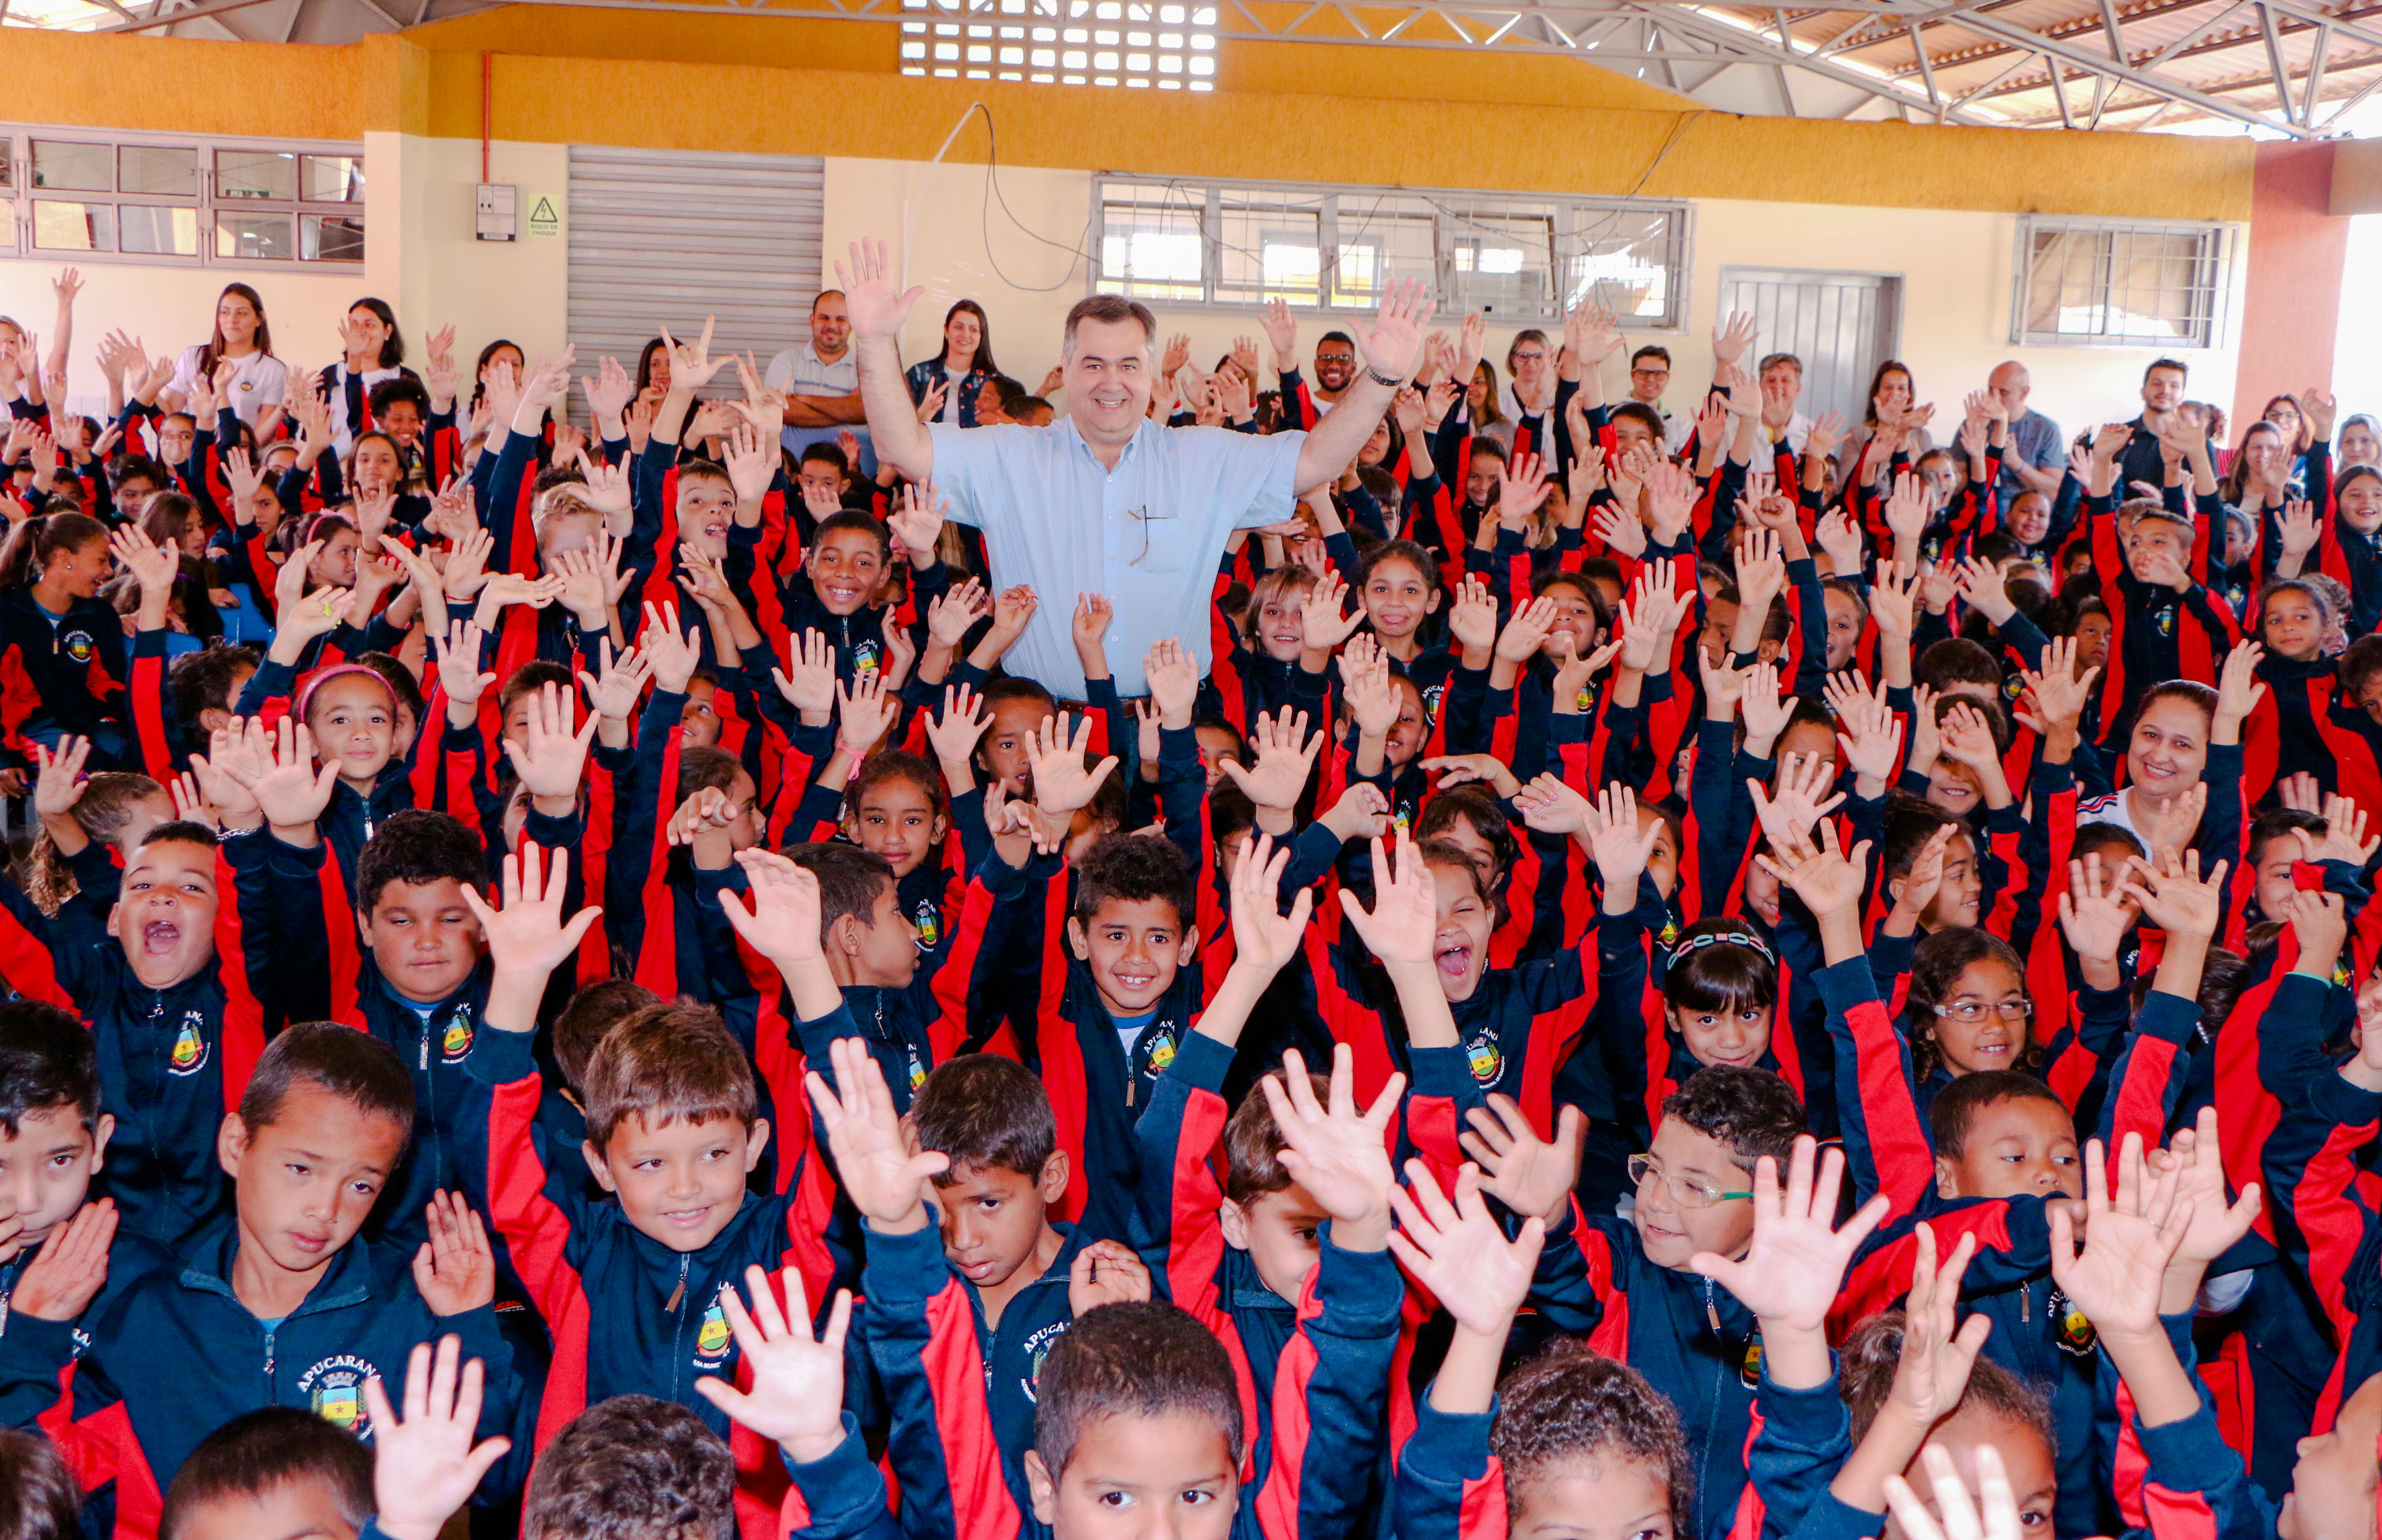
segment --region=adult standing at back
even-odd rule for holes
[[[944,349],[939,357],[920,361],[907,372],[906,386],[922,421],[968,427],[976,426],[979,391],[987,379],[997,373],[988,336],[988,320],[978,302],[964,299],[954,302],[946,314],[943,329]]]
[[[1430,307],[1418,280],[1390,285],[1372,328],[1352,327],[1364,361],[1331,414],[1312,432],[1256,436],[1216,428],[1162,426],[1148,416],[1156,378],[1155,319],[1146,306],[1113,296],[1089,296],[1069,312],[1061,353],[1069,416],[1042,429],[1008,425],[978,429],[920,422],[902,376],[895,339],[922,289],[897,290],[883,242],[853,245],[851,271],[837,267],[846,291],[868,421],[880,459],[949,497],[949,518],[984,532],[993,588],[1030,584],[1041,601],[1007,663],[1065,699],[1083,699],[1085,683],[1070,634],[1075,595],[1104,593],[1114,607],[1108,650],[1118,691],[1128,698],[1147,692],[1141,660],[1152,642],[1205,637],[1212,577],[1231,533],[1290,520],[1298,497],[1347,471],[1381,419],[1416,358]]]
[[[2008,444],[2000,483],[2000,507],[2006,511],[2020,491],[2032,490],[2048,498],[2057,496],[2067,465],[2067,450],[2059,425],[2046,415],[2028,406],[2032,377],[2023,364],[2010,360],[1993,370],[1988,385],[2008,414]]]
[[[831,442],[844,432],[853,433],[862,446],[861,465],[848,469],[862,476],[874,475],[874,458],[859,394],[857,368],[844,294],[829,288],[817,294],[811,306],[808,339],[776,355],[765,370],[764,385],[784,393],[782,448],[795,459],[814,443]]]

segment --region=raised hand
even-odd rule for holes
[[[1153,1295],[1149,1270],[1131,1247],[1116,1240],[1100,1240],[1080,1250],[1070,1266],[1068,1298],[1071,1315],[1079,1318],[1087,1312],[1107,1304],[1148,1302]],[[1219,378],[1232,378],[1229,373]]]
[[[839,1038],[829,1047],[834,1089],[814,1069],[805,1075],[806,1085],[829,1144],[843,1188],[872,1229],[890,1234],[913,1232],[927,1223],[925,1184],[950,1166],[949,1156],[939,1152],[911,1152],[881,1070],[859,1039]]]
[[[1415,361],[1424,328],[1433,309],[1425,285],[1418,277],[1392,281],[1385,288],[1372,326],[1352,322],[1351,327],[1369,372],[1386,377],[1405,378]]]
[[[1558,1112],[1553,1141],[1541,1140],[1526,1114],[1510,1096],[1492,1093],[1483,1107],[1471,1108],[1465,1116],[1468,1130],[1458,1136],[1461,1148],[1480,1167],[1482,1191],[1519,1216],[1542,1217],[1549,1224],[1556,1223],[1567,1210],[1578,1176],[1586,1122],[1577,1107],[1565,1105]]]
[[[2101,1140],[2088,1142],[2084,1157],[2086,1185],[2084,1242],[2081,1253],[2075,1245],[2076,1223],[2064,1204],[2049,1209],[2051,1271],[2062,1292],[2103,1333],[2143,1337],[2158,1331],[2162,1277],[2191,1231],[2194,1204],[2178,1199],[2181,1170],[2172,1166],[2154,1176],[2147,1170],[2141,1134],[2126,1133],[2116,1164],[2116,1190],[2112,1192],[2110,1165]]]
[[[991,718],[983,709],[980,698],[967,686],[946,687],[941,715],[928,717],[925,727],[928,741],[949,778],[954,766],[965,766],[969,762],[975,748],[990,726]]]
[[[58,749],[55,752],[37,742],[31,745],[38,768],[33,801],[35,813],[46,821],[68,818],[88,787],[82,773],[92,749],[91,739],[69,735],[62,739]]]
[[[1179,640],[1169,638],[1154,642],[1145,656],[1144,666],[1151,702],[1160,715],[1162,726],[1179,728],[1189,727],[1200,678],[1197,656],[1185,649]]]
[[[1638,886],[1664,827],[1659,819],[1641,824],[1635,793],[1625,782],[1610,783],[1585,815],[1584,830],[1609,902],[1634,904]]]
[[[1689,1269],[1727,1288],[1762,1321],[1765,1339],[1783,1329],[1817,1334],[1823,1326],[1847,1269],[1860,1245],[1891,1211],[1891,1200],[1880,1192],[1839,1229],[1833,1225],[1845,1166],[1842,1152],[1831,1148],[1823,1161],[1818,1157],[1816,1141],[1807,1135],[1796,1139],[1783,1189],[1775,1159],[1764,1155],[1756,1162],[1753,1200],[1754,1227],[1750,1248],[1741,1259],[1701,1251],[1689,1259]]]
[[[2156,868],[2138,862],[2133,868],[2142,880],[2127,880],[2123,889],[2155,924],[2170,933],[2212,938],[2220,925],[2224,904],[2224,878],[2229,863],[2219,860],[2204,881],[2198,849],[2178,850],[2171,846],[2156,852]]]
[[[1314,889],[1303,886],[1293,896],[1287,914],[1280,911],[1280,881],[1291,853],[1287,842],[1277,849],[1269,836],[1259,833],[1245,847],[1233,864],[1231,875],[1231,917],[1234,945],[1234,967],[1245,965],[1269,979],[1300,951],[1305,929],[1312,911]]]
[[[690,627],[683,634],[680,629],[677,605],[670,601],[647,601],[644,605],[645,625],[639,635],[639,643],[651,667],[656,687],[666,693],[683,694],[700,659],[701,628]]]
[[[1748,780],[1761,825],[1774,846],[1808,844],[1813,828],[1847,801],[1845,793],[1829,794],[1834,784],[1833,766],[1818,755],[1789,754],[1780,767],[1777,789],[1774,794],[1760,788],[1759,781]]]
[[[1522,664],[1537,654],[1547,634],[1560,616],[1558,606],[1552,598],[1541,596],[1516,609],[1498,637],[1493,654],[1504,662]]]
[[[1260,808],[1290,809],[1295,806],[1308,783],[1324,738],[1320,732],[1308,736],[1307,713],[1292,714],[1287,706],[1279,714],[1259,714],[1249,741],[1257,764],[1246,770],[1230,758],[1219,762],[1220,769]]]
[[[838,716],[838,744],[856,756],[866,757],[885,737],[901,713],[902,700],[889,691],[889,677],[884,670],[872,670],[856,677],[848,689],[839,681],[835,688]]]
[[[501,743],[522,783],[534,799],[576,799],[586,756],[598,725],[596,715],[591,712],[584,726],[574,731],[576,695],[550,680],[533,694],[530,714],[520,739],[504,739]]]
[[[260,718],[248,719],[248,752],[230,767],[263,813],[268,823],[280,829],[302,829],[317,823],[338,780],[338,763],[335,758],[315,770],[313,736],[306,727],[284,715],[272,730],[264,728]]]
[[[1899,1417],[1915,1439],[1923,1439],[1940,1420],[1951,1414],[1962,1398],[1975,1360],[1991,1331],[1991,1317],[1978,1313],[1961,1324],[1957,1318],[1960,1284],[1977,1245],[1973,1234],[1962,1234],[1949,1258],[1937,1265],[1937,1244],[1932,1227],[1923,1221],[1916,1227],[1912,1284],[1905,1302],[1905,1322],[1897,1367],[1883,1412]]]
[[[431,638],[436,645],[440,687],[447,696],[450,710],[476,703],[488,686],[496,682],[496,674],[480,670],[484,632],[473,620],[453,620],[446,636]]]
[[[2361,869],[2382,849],[2382,834],[2367,837],[2368,816],[2349,798],[2337,793],[2326,796],[2322,814],[2326,821],[2326,831],[2320,841],[2311,841],[2306,830],[2298,831],[2303,847],[2309,848],[2309,860],[2319,862],[2327,861],[2341,862]]]
[[[1407,1189],[1391,1188],[1389,1197],[1401,1227],[1387,1239],[1393,1255],[1448,1312],[1461,1330],[1502,1339],[1528,1295],[1544,1238],[1545,1221],[1532,1214],[1510,1241],[1483,1200],[1484,1184],[1480,1167],[1467,1164],[1458,1171],[1452,1202],[1422,1160],[1407,1161]]]
[[[2205,1266],[2226,1253],[2248,1234],[2262,1206],[2262,1192],[2257,1182],[2243,1183],[2237,1199],[2229,1204],[2216,1108],[2204,1106],[2192,1127],[2172,1133],[2168,1148],[2149,1157],[2157,1170],[2174,1175],[2176,1202],[2191,1209],[2185,1236],[2170,1263],[2171,1267],[2189,1269],[2192,1293]],[[2184,1306],[2178,1301],[2173,1310],[2163,1304],[2161,1314],[2175,1314]]]
[[[1087,766],[1092,723],[1088,715],[1074,724],[1071,737],[1069,715],[1062,711],[1055,719],[1045,717],[1038,729],[1029,758],[1035,802],[1044,815],[1064,821],[1075,812],[1090,804],[1100,785],[1120,763],[1115,755],[1105,756],[1097,765]]]
[[[749,1310],[731,1286],[723,1285],[718,1296],[743,1366],[751,1373],[751,1389],[739,1389],[733,1381],[706,1375],[695,1381],[696,1391],[736,1422],[781,1446],[788,1460],[799,1464],[811,1463],[833,1451],[841,1443],[845,1345],[852,1307],[850,1290],[838,1290],[824,1330],[814,1339],[804,1285],[798,1269],[788,1265],[780,1276],[786,1303],[781,1311],[763,1268],[748,1265],[745,1280],[753,1300]]]
[[[549,862],[542,867],[539,846],[523,839],[518,851],[504,859],[501,884],[502,910],[493,909],[473,886],[461,888],[462,898],[480,922],[487,951],[497,975],[542,982],[554,968],[575,954],[582,938],[602,911],[595,906],[584,908],[566,921],[561,913],[570,858],[565,849],[553,849]]]
[[[1386,1145],[1389,1124],[1400,1103],[1406,1077],[1394,1073],[1371,1107],[1360,1111],[1355,1101],[1353,1052],[1345,1043],[1335,1046],[1328,1102],[1318,1102],[1302,1057],[1295,1048],[1284,1054],[1282,1074],[1266,1076],[1259,1082],[1284,1143],[1278,1156],[1284,1169],[1333,1220],[1333,1243],[1351,1252],[1376,1251],[1387,1244],[1394,1176]]]
[[[2020,1540],[2024,1532],[2002,1458],[1993,1445],[1979,1445],[1974,1456],[1983,1504],[1983,1518],[1944,1446],[1931,1443],[1921,1451],[1936,1501],[1936,1509],[1931,1512],[1900,1473],[1885,1478],[1886,1500],[1907,1540]]]
[[[1450,636],[1462,649],[1470,652],[1484,652],[1493,649],[1498,640],[1496,602],[1486,583],[1476,575],[1467,574],[1458,583],[1446,618]],[[1309,599],[1310,611],[1315,600]]]
[[[1823,819],[1819,825],[1820,845],[1779,850],[1780,860],[1765,853],[1753,858],[1778,881],[1793,889],[1815,916],[1857,912],[1864,886],[1863,868],[1870,848],[1868,840],[1858,843],[1848,854],[1840,849],[1834,824]],[[1750,783],[1758,811],[1768,800],[1756,783]]]
[[[1527,826],[1539,832],[1552,834],[1574,834],[1585,829],[1595,807],[1584,795],[1552,772],[1543,773],[1526,785],[1511,799],[1522,813]]]
[[[1399,829],[1391,847],[1378,836],[1369,842],[1374,892],[1369,909],[1344,886],[1338,896],[1343,915],[1383,967],[1394,973],[1402,970],[1422,972],[1432,966],[1438,921],[1435,880],[1406,829]]]
[[[373,1434],[374,1528],[393,1540],[437,1540],[448,1519],[467,1504],[485,1475],[512,1447],[502,1436],[473,1444],[484,1398],[485,1367],[480,1360],[462,1361],[460,1337],[447,1335],[433,1344],[417,1344],[410,1353],[401,1420],[390,1404],[380,1375],[368,1377],[362,1387]]]
[[[2105,869],[2100,852],[2094,850],[2081,860],[2070,860],[2068,887],[2058,897],[2058,916],[2067,939],[2081,959],[2115,963],[2125,936],[2142,911],[2126,895],[2122,868]]]
[[[419,1247],[411,1265],[416,1288],[435,1315],[448,1317],[487,1306],[494,1301],[496,1264],[485,1224],[460,1194],[441,1190],[425,1207],[430,1238]]]
[[[599,718],[623,722],[632,716],[652,672],[650,662],[632,646],[616,654],[608,636],[598,640],[599,675],[592,678],[583,670],[576,676],[587,692],[591,708]]]
[[[749,894],[743,902],[731,891],[721,891],[721,909],[739,936],[784,972],[822,960],[821,908],[817,874],[782,855],[756,847],[736,851],[736,860],[748,875]]]

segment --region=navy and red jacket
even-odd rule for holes
[[[369,1377],[399,1384],[413,1348],[452,1332],[463,1338],[463,1355],[486,1364],[486,1390],[476,1437],[516,1433],[511,1351],[489,1306],[443,1317],[434,1314],[410,1279],[411,1253],[350,1243],[331,1259],[303,1303],[277,1323],[262,1322],[237,1299],[230,1281],[239,1242],[237,1224],[227,1219],[190,1241],[177,1265],[164,1265],[136,1279],[92,1330],[90,1346],[77,1358],[78,1326],[14,1315],[0,1337],[0,1424],[47,1432],[88,1494],[113,1486],[118,1540],[145,1540],[156,1534],[165,1488],[201,1440],[233,1417],[269,1406],[306,1409],[369,1441],[372,1430],[362,1390]]]
[[[107,602],[95,598],[75,599],[55,621],[34,599],[30,585],[0,590],[0,739],[10,750],[28,754],[35,741],[54,748],[64,735],[91,737],[123,719],[129,666],[122,618]]]
[[[486,1179],[492,1224],[510,1246],[512,1263],[553,1335],[553,1359],[536,1419],[535,1447],[542,1448],[580,1411],[611,1396],[636,1392],[675,1401],[696,1413],[734,1449],[739,1471],[738,1518],[742,1534],[772,1536],[785,1481],[776,1448],[731,1421],[693,1388],[697,1378],[713,1375],[749,1387],[750,1379],[718,1302],[723,1285],[743,1290],[748,1265],[772,1273],[796,1265],[815,1298],[828,1299],[834,1267],[818,1235],[809,1229],[789,1183],[768,1197],[747,1195],[725,1228],[698,1253],[678,1252],[635,1228],[610,1197],[589,1193],[581,1151],[550,1149],[536,1128],[544,1089],[526,1033],[485,1032],[467,1061],[472,1075],[490,1088]]]
[[[101,1109],[117,1119],[105,1163],[103,1192],[116,1200],[125,1229],[171,1246],[228,1207],[229,1184],[215,1154],[221,1119],[236,1108],[265,1045],[264,1025],[272,963],[245,932],[251,916],[267,914],[264,835],[230,836],[217,851],[215,961],[178,985],[153,990],[135,977],[121,942],[104,933],[100,894],[43,917],[12,881],[0,876],[0,972],[21,996],[67,1008],[92,1028],[97,1058]]]
[[[2278,1243],[2306,1287],[2313,1288],[2336,1344],[2335,1361],[2319,1399],[2314,1432],[2328,1430],[2341,1403],[2382,1365],[2382,1234],[2375,1177],[2361,1169],[2361,1155],[2369,1153],[2382,1120],[2382,1093],[2364,1092],[2335,1072],[2317,1075],[2286,1109],[2265,1145],[2263,1169]]]

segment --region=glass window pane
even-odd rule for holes
[[[115,250],[113,204],[34,201],[34,244],[41,248],[59,251],[110,251]]]
[[[301,256],[306,260],[360,262],[364,258],[363,220],[360,215],[301,215]]]
[[[198,209],[188,206],[151,207],[123,204],[117,211],[120,228],[120,251],[129,253],[195,257],[199,254]]]
[[[197,190],[196,151],[191,148],[126,145],[118,149],[118,189],[127,193],[193,198]]]
[[[306,155],[301,157],[301,197],[309,202],[362,202],[364,192],[364,169],[362,156]]]
[[[216,196],[221,200],[253,199],[294,200],[297,190],[297,155],[288,153],[242,150],[217,150],[215,156]]]
[[[114,153],[111,145],[34,140],[32,143],[33,185],[38,188],[105,191],[114,188]]]
[[[292,216],[286,214],[261,213],[243,214],[221,211],[217,216],[217,256],[262,260],[286,260],[293,257]]]

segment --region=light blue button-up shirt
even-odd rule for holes
[[[1295,515],[1295,473],[1305,434],[1291,432],[1261,436],[1207,427],[1169,428],[1145,420],[1111,472],[1100,464],[1072,422],[1062,419],[1048,427],[931,425],[935,488],[950,499],[948,518],[983,532],[994,592],[1023,583],[1035,589],[1039,608],[1004,662],[1010,672],[1036,679],[1062,699],[1084,699],[1087,685],[1071,635],[1076,594],[1102,593],[1114,608],[1104,648],[1118,692],[1127,698],[1147,693],[1142,660],[1152,642],[1173,637],[1198,654],[1203,676],[1211,666],[1209,611],[1218,563],[1234,531],[1283,522]]]

